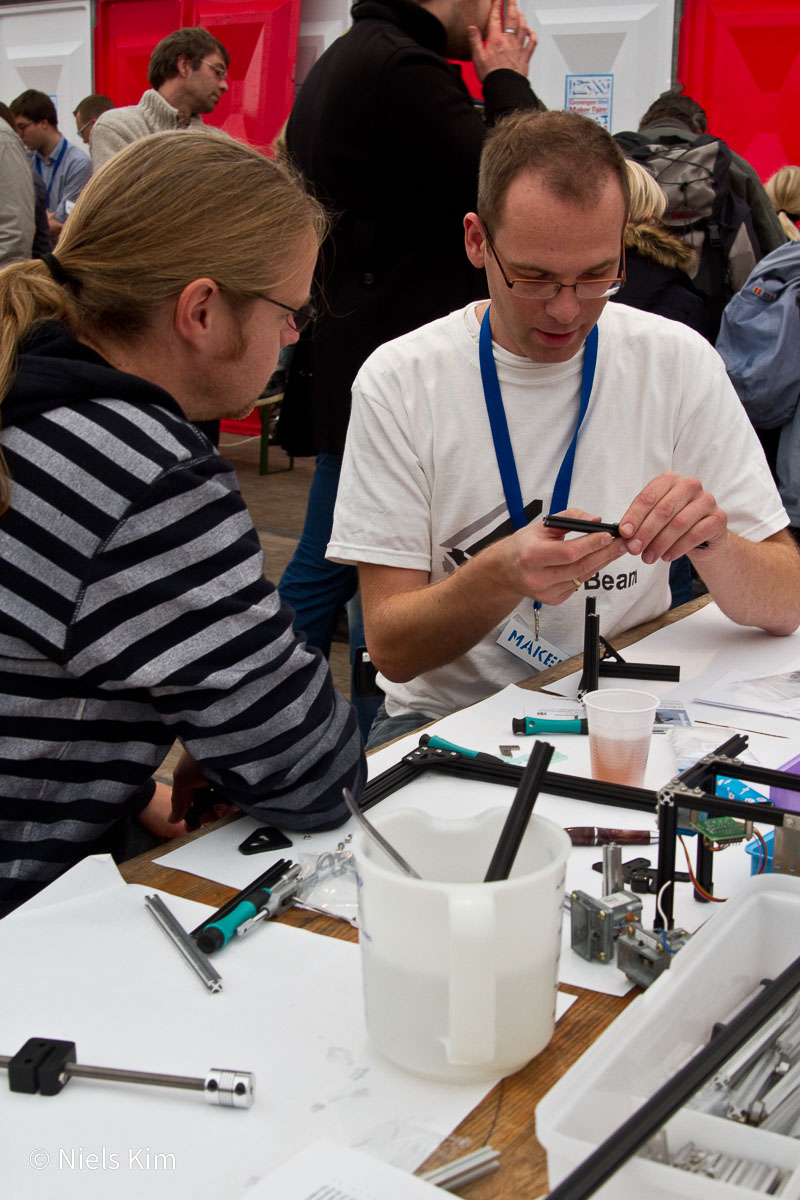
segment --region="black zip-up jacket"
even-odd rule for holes
[[[487,127],[512,110],[535,107],[537,100],[525,77],[509,69],[490,72],[484,83],[485,119],[481,116],[463,82],[459,68],[445,59],[446,33],[440,21],[412,0],[363,0],[352,9],[353,26],[322,55],[303,84],[287,125],[287,144],[290,155],[320,199],[334,212],[335,226],[322,251],[317,276],[324,312],[296,349],[279,427],[282,444],[296,453],[342,452],[348,422],[352,381],[365,359],[378,345],[486,295],[485,277],[468,263],[464,248],[463,215],[476,207],[479,158]]]

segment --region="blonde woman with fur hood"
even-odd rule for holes
[[[704,297],[694,286],[691,277],[696,267],[696,253],[662,223],[661,219],[666,207],[666,197],[653,176],[638,163],[627,160],[631,189],[631,209],[623,237],[626,253],[626,284],[611,300],[680,321],[708,337],[709,319]]]

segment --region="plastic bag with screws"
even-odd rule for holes
[[[296,894],[298,906],[321,914],[342,919],[357,928],[358,903],[355,864],[352,852],[346,842],[340,842],[334,852],[329,851],[318,855],[298,854],[298,861],[303,871]]]

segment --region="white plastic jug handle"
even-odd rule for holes
[[[461,1065],[478,1065],[491,1063],[495,1055],[496,981],[496,933],[495,906],[492,886],[488,884],[478,892],[473,888],[463,895],[451,892],[449,899],[449,953],[448,1036],[443,1039],[448,1063]]]

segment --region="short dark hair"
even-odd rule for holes
[[[624,155],[609,133],[594,121],[573,112],[524,110],[500,121],[486,139],[481,157],[478,187],[478,213],[490,229],[498,224],[504,201],[510,185],[523,172],[532,171],[541,175],[548,189],[561,199],[583,205],[590,205],[595,201],[602,178],[610,174],[618,180],[627,212],[629,207],[630,189]]]
[[[0,102],[0,117],[13,129],[16,135],[16,126],[13,115],[8,107],[5,103]]]
[[[21,116],[33,122],[48,121],[55,129],[59,125],[55,106],[51,98],[43,92],[33,89],[28,89],[11,101],[10,110],[15,117]]]
[[[230,61],[228,53],[224,46],[205,29],[198,26],[179,29],[161,40],[152,52],[148,68],[148,79],[152,88],[157,90],[169,79],[178,75],[178,58],[183,55],[189,60],[194,70],[198,69],[205,55],[214,52],[220,53],[227,67]]]
[[[113,101],[107,96],[100,94],[90,94],[78,103],[73,111],[75,118],[80,113],[84,123],[96,120],[99,116],[115,107]]]
[[[658,123],[677,123],[685,126],[695,133],[702,134],[707,131],[707,114],[700,104],[689,96],[683,93],[682,89],[676,88],[662,93],[651,105],[642,117],[639,124],[639,131]]]

